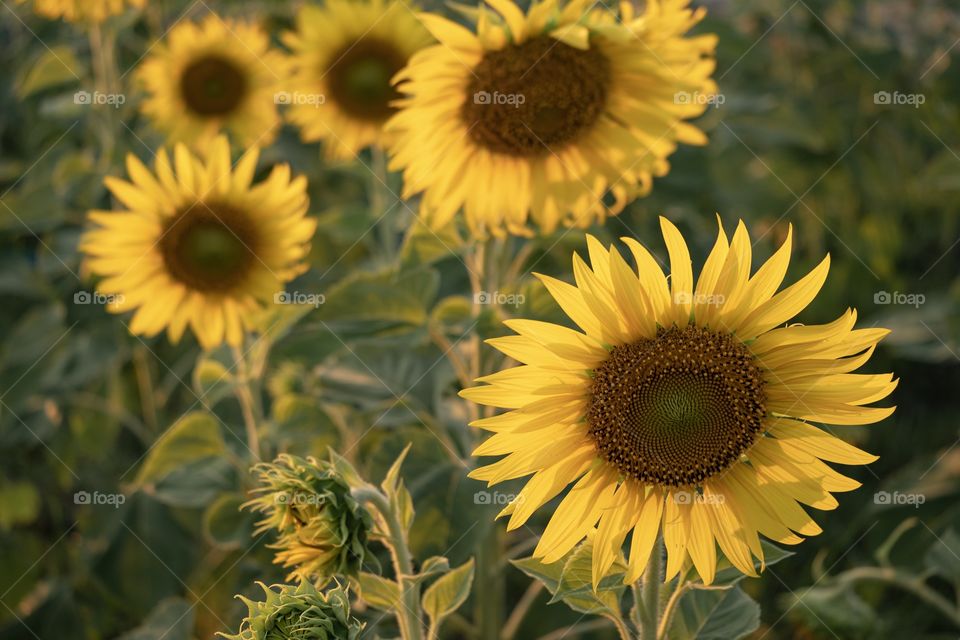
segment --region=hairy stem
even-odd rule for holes
[[[261,454],[257,412],[259,405],[255,399],[251,386],[250,373],[244,352],[240,347],[233,348],[237,371],[238,383],[235,388],[235,394],[240,405],[246,431],[247,444],[253,463],[260,462]]]
[[[659,599],[662,576],[663,544],[659,534],[642,577],[641,600],[638,604],[639,608],[641,627],[641,640],[655,640],[658,636],[658,631],[660,616],[660,606]]]
[[[384,542],[390,553],[393,562],[396,579],[401,591],[401,607],[395,612],[403,640],[424,640],[422,622],[424,618],[421,607],[419,586],[412,578],[414,573],[413,562],[409,549],[406,531],[386,496],[371,485],[353,491],[356,500],[372,504],[380,515],[385,527],[385,535]]]

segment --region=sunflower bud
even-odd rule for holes
[[[265,515],[257,524],[256,534],[272,529],[278,531],[278,539],[270,547],[277,550],[274,561],[286,568],[292,568],[287,580],[307,580],[322,583],[335,575],[353,575],[358,571],[368,553],[367,540],[372,524],[371,516],[351,495],[350,488],[330,463],[312,458],[304,458],[283,454],[274,463],[263,463],[255,467],[261,487],[255,490],[258,496],[244,505]]]
[[[364,625],[358,620],[350,616],[349,600],[346,591],[339,586],[321,594],[311,583],[304,581],[297,587],[290,585],[276,585],[270,587],[258,582],[266,597],[265,601],[254,601],[238,595],[248,608],[248,614],[241,624],[239,632],[233,635],[219,634],[227,640],[354,640],[360,637]]]

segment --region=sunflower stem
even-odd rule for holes
[[[663,579],[662,574],[663,545],[661,537],[658,535],[642,577],[641,600],[638,604],[641,627],[641,640],[657,640],[658,632],[660,613],[660,586]]]
[[[379,513],[384,524],[384,543],[391,555],[398,584],[401,592],[401,606],[395,612],[403,640],[423,640],[422,611],[418,583],[412,579],[414,575],[413,560],[409,550],[406,531],[398,515],[391,506],[390,502],[386,496],[370,484],[353,491],[354,497],[359,501],[371,504]]]
[[[239,347],[234,347],[233,351],[237,370],[238,383],[235,388],[235,394],[240,405],[246,431],[247,444],[253,463],[260,462],[261,456],[260,441],[258,427],[258,422],[255,409],[258,405],[255,400],[250,384],[250,374],[244,351]]]
[[[394,240],[394,216],[388,214],[396,205],[396,201],[388,207],[387,200],[394,195],[389,186],[386,155],[381,148],[374,146],[371,150],[371,173],[370,204],[373,215],[378,216],[377,228],[382,248],[388,264],[392,264],[397,252]]]

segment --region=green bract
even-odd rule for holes
[[[272,529],[278,531],[278,538],[270,547],[276,549],[275,562],[291,570],[288,579],[310,580],[322,583],[336,575],[355,575],[368,553],[367,541],[372,522],[371,516],[351,495],[349,486],[328,462],[283,454],[274,463],[262,463],[255,467],[261,486],[254,491],[259,495],[244,505],[265,515],[257,524],[256,534]]]
[[[241,623],[239,633],[232,635],[220,634],[224,639],[233,640],[353,640],[359,637],[364,625],[358,620],[350,616],[349,600],[346,591],[339,586],[324,593],[319,592],[311,583],[304,581],[297,587],[290,585],[276,585],[270,587],[258,582],[267,598],[263,601],[254,601],[242,596],[237,596],[248,606],[248,615]]]

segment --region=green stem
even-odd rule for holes
[[[658,536],[653,548],[646,568],[642,577],[641,601],[638,606],[640,607],[641,635],[641,640],[657,640],[658,634],[660,611],[659,594],[662,577],[663,546],[662,539]]]
[[[353,490],[354,497],[359,501],[373,505],[379,513],[385,526],[385,543],[393,561],[396,580],[400,588],[402,607],[395,611],[403,640],[424,640],[422,622],[424,618],[421,606],[419,586],[412,578],[414,574],[413,561],[409,550],[406,531],[386,496],[371,485]]]
[[[680,581],[671,594],[664,608],[657,632],[656,639],[665,638],[675,612],[680,600],[689,588],[689,583]]]
[[[258,428],[257,409],[259,405],[255,399],[251,386],[249,370],[243,350],[235,346],[233,350],[236,363],[238,380],[235,389],[235,394],[240,405],[246,431],[247,445],[250,451],[252,462],[259,462],[261,458],[260,440]]]
[[[960,628],[960,613],[949,600],[927,586],[915,577],[904,574],[894,568],[884,567],[859,567],[840,574],[837,578],[838,582],[852,583],[860,581],[875,581],[884,582],[908,592],[940,612],[953,623],[956,627]]]
[[[387,204],[389,199],[393,196],[389,186],[386,154],[381,148],[374,146],[371,151],[372,157],[370,195],[370,204],[372,215],[379,219],[376,226],[380,240],[381,246],[388,263],[392,264],[397,251],[394,240],[394,223],[396,216],[388,212],[391,207]]]

